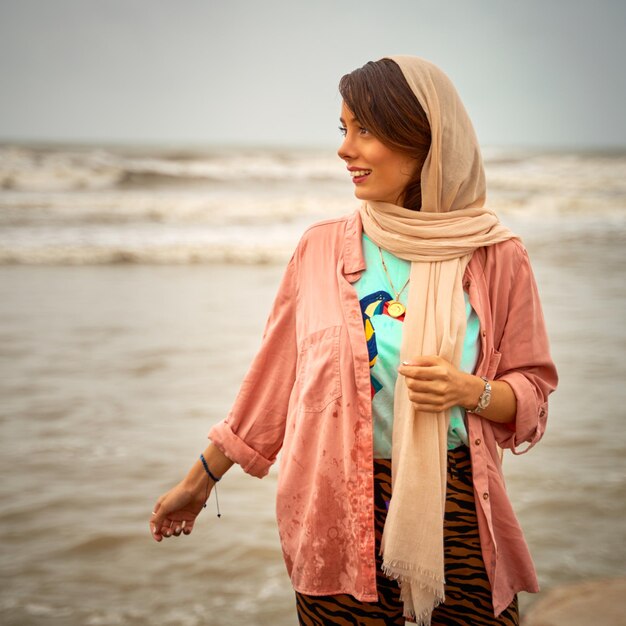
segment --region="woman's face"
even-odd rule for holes
[[[392,203],[402,205],[405,189],[415,174],[418,164],[416,159],[388,148],[364,128],[344,102],[342,106],[340,121],[344,140],[338,150],[339,157],[345,161],[355,186],[355,195],[358,199]]]

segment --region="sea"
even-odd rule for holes
[[[348,214],[358,207],[346,169],[332,148],[293,148],[28,144],[0,144],[0,621],[5,626],[53,625],[57,626],[161,625],[165,626],[296,625],[295,600],[282,558],[276,526],[274,502],[279,459],[264,480],[248,476],[236,465],[219,484],[220,519],[212,495],[192,534],[155,543],[147,526],[156,498],[179,482],[206,446],[209,427],[226,416],[256,350],[284,267],[304,230],[317,221]],[[626,576],[626,364],[626,151],[522,149],[488,147],[483,150],[488,186],[487,202],[504,223],[522,236],[533,266],[560,381],[550,400],[548,427],[543,440],[524,455],[504,454],[506,486],[534,557],[542,592],[571,582]],[[519,598],[524,612],[539,596],[523,593]]]

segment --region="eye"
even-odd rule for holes
[[[347,128],[343,126],[340,126],[338,127],[341,134],[341,135],[345,137],[347,133]]]
[[[364,127],[359,127],[359,133],[362,134],[369,134],[369,130]]]

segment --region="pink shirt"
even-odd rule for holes
[[[209,437],[222,452],[253,476],[264,477],[282,448],[276,502],[278,526],[285,562],[295,590],[308,595],[350,594],[362,601],[377,601],[373,499],[373,428],[371,408],[369,360],[357,293],[352,285],[366,268],[361,243],[362,225],[358,210],[349,215],[316,223],[307,229],[288,263],[265,328],[262,344],[247,373],[227,418],[210,429]],[[507,607],[517,591],[538,591],[536,573],[523,535],[506,493],[497,446],[522,454],[540,440],[546,427],[549,394],[557,387],[557,372],[552,362],[539,297],[526,250],[519,241],[511,240],[475,251],[465,272],[464,287],[481,323],[481,352],[475,374],[509,382],[517,398],[516,420],[505,426],[468,412],[468,429],[476,504],[483,557],[492,588],[495,615]]]

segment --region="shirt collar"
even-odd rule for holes
[[[362,245],[362,223],[360,213],[357,208],[353,213],[349,215],[346,224],[344,237],[343,272],[349,282],[354,282],[359,278],[358,274],[366,269],[366,265]]]

